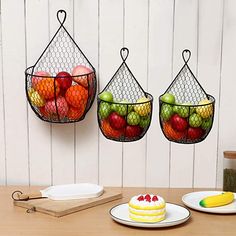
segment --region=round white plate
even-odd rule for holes
[[[200,192],[195,192],[189,193],[183,196],[182,199],[183,203],[187,206],[193,209],[204,212],[220,214],[229,214],[236,213],[236,200],[235,200],[230,204],[223,206],[211,208],[206,208],[199,205],[199,202],[204,198],[208,196],[216,195],[222,193],[222,191],[202,191]],[[236,198],[236,194],[234,193],[235,198]]]
[[[190,211],[184,207],[174,204],[170,203],[166,203],[166,219],[160,222],[154,223],[138,222],[134,221],[129,218],[128,203],[124,203],[124,204],[117,205],[110,209],[110,214],[113,220],[114,220],[119,223],[130,226],[140,227],[149,228],[153,228],[168,227],[173,226],[184,223],[186,221],[190,218]]]

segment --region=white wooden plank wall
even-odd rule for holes
[[[81,182],[93,182],[108,186],[182,187],[222,187],[223,150],[236,150],[236,115],[234,102],[236,98],[235,88],[236,26],[236,2],[232,0],[65,0],[1,0],[0,38],[0,184],[48,185]],[[33,65],[59,26],[56,17],[56,11],[64,8],[67,12],[66,27],[96,69],[98,81],[98,90],[101,91],[122,62],[118,51],[125,45],[130,51],[127,63],[143,88],[154,96],[154,106],[152,123],[147,135],[142,140],[132,143],[118,143],[105,139],[98,129],[96,111],[97,107],[96,100],[84,121],[74,124],[61,125],[45,123],[38,119],[27,104],[24,87],[24,71],[27,66]],[[158,97],[168,86],[183,64],[181,53],[184,48],[190,49],[192,54],[190,66],[205,90],[216,98],[216,111],[213,129],[205,141],[195,145],[181,145],[168,142],[161,133],[158,116]]]

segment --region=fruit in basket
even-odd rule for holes
[[[39,94],[39,93],[32,88],[28,90],[28,94],[31,104],[38,107],[43,107],[45,105],[45,101]]]
[[[109,103],[105,102],[101,102],[99,106],[99,115],[101,119],[106,119],[109,115],[111,112],[111,105]]]
[[[190,114],[189,121],[189,125],[192,127],[200,127],[202,124],[202,117],[199,115],[195,113],[194,112],[191,116]]]
[[[46,102],[45,106],[45,110],[48,115],[52,118],[54,119],[58,119],[58,115],[60,119],[61,119],[65,118],[68,112],[69,108],[65,98],[61,96],[60,96],[55,99],[52,99]]]
[[[124,116],[131,112],[133,109],[132,105],[125,104],[130,102],[127,102],[129,101],[124,100],[119,103],[114,103],[111,105],[111,109],[114,111],[116,111],[119,115]]]
[[[188,123],[186,119],[181,117],[177,114],[175,114],[170,118],[171,126],[172,126],[174,130],[182,132],[180,131],[182,131],[186,130],[188,126]]]
[[[46,112],[45,107],[45,106],[41,107],[40,106],[39,111],[40,115],[44,118],[48,118],[46,119],[50,118],[48,113]]]
[[[67,116],[69,120],[77,120],[81,118],[84,113],[84,110],[80,109],[70,106],[68,111]]]
[[[173,129],[170,123],[171,122],[163,122],[163,131],[167,138],[174,141],[179,141],[184,138],[185,138],[186,132],[187,131],[180,132]]]
[[[208,119],[203,119],[201,126],[201,128],[203,128],[205,130],[210,129],[212,125],[213,121],[212,118],[206,118]]]
[[[140,136],[143,130],[141,127],[136,125],[134,126],[127,125],[125,131],[125,136],[128,138],[132,138]]]
[[[139,127],[140,126],[142,128],[147,128],[149,125],[151,121],[151,117],[149,116],[145,116],[147,117],[140,117]]]
[[[196,109],[196,113],[200,115],[203,118],[208,118],[213,115],[213,105],[212,105],[210,100],[206,99],[205,99],[201,101],[200,101]]]
[[[227,205],[233,202],[234,200],[234,193],[230,192],[222,192],[222,193],[206,197],[202,199],[199,203],[199,205],[206,208],[217,207]]]
[[[53,78],[42,78],[36,85],[36,89],[38,93],[39,93],[42,98],[46,99],[50,99],[54,98],[55,94],[57,97],[60,91],[60,88],[58,83],[56,80],[55,82]]]
[[[99,96],[99,98],[103,101],[109,102],[113,102],[113,96],[111,92],[107,91],[103,91]]]
[[[162,120],[164,121],[168,121],[173,114],[173,106],[168,104],[162,104],[161,109],[161,113],[160,115]]]
[[[72,78],[70,74],[68,72],[62,71],[63,72],[59,72],[56,76],[56,80],[58,83],[60,87],[61,91],[61,92],[65,93],[66,90],[71,86],[72,82]]]
[[[125,118],[121,116],[115,112],[113,112],[109,115],[108,120],[109,118],[109,122],[112,128],[119,130],[125,127],[126,126],[126,122]]]
[[[127,123],[130,125],[138,125],[140,122],[140,118],[139,114],[134,111],[130,112],[127,116]]]
[[[138,113],[141,116],[147,116],[151,111],[151,106],[150,99],[146,97],[141,97],[143,98],[139,98],[137,101],[137,103],[141,103],[138,105],[134,105],[134,111]]]
[[[88,84],[91,84],[94,77],[94,71],[87,67],[82,65],[79,65],[75,67],[74,68],[72,71],[72,76],[73,81],[74,81],[79,84],[85,87],[86,89],[88,86]]]
[[[161,101],[166,102],[164,103],[175,104],[175,96],[173,94],[169,93],[165,93],[165,94],[161,96]]]
[[[44,78],[45,77],[40,77],[42,76],[46,76],[50,77],[51,76],[48,72],[42,71],[37,71],[39,72],[35,72],[34,77],[33,76],[31,82],[32,84],[32,88],[36,89],[36,86],[38,82]]]
[[[183,104],[181,105],[175,105],[173,108],[173,112],[177,113],[178,115],[184,118],[187,118],[192,112],[191,108],[190,107]]]
[[[198,127],[189,127],[187,133],[187,138],[191,140],[195,140],[199,139],[203,136],[205,132],[202,128]]]
[[[105,136],[112,138],[116,138],[116,139],[120,138],[123,134],[123,129],[121,130],[116,130],[112,128],[108,120],[106,119],[105,119],[101,121],[101,129],[103,132]]]
[[[82,111],[84,111],[85,108],[87,103],[88,97],[88,90],[83,87],[84,86],[78,85],[74,85],[70,87],[69,87],[66,92],[65,95],[66,101],[72,106],[81,110]]]

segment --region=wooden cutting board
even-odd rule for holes
[[[87,199],[69,200],[57,201],[48,199],[48,198],[37,199],[25,201],[14,201],[14,205],[17,206],[32,210],[33,211],[41,212],[52,216],[59,217],[63,216],[82,210],[102,204],[115,200],[120,199],[122,198],[122,194],[121,191],[114,190],[111,188],[104,188],[104,192],[100,197]]]

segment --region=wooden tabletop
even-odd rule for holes
[[[26,213],[26,209],[14,206],[11,197],[11,193],[17,189],[27,192],[40,189],[39,187],[0,187],[0,235],[5,236],[18,236],[22,235],[27,236],[81,236],[107,236],[105,235],[114,236],[127,236],[132,235],[143,236],[148,234],[148,236],[155,235],[174,236],[178,235],[183,236],[194,236],[199,235],[203,236],[207,235],[214,236],[230,235],[231,236],[236,235],[236,215],[220,215],[203,213],[191,210],[191,218],[185,223],[181,225],[167,228],[157,229],[148,229],[129,227],[114,222],[109,215],[109,209],[115,205],[127,202],[134,195],[142,193],[153,193],[164,197],[166,201],[182,205],[181,198],[186,193],[194,191],[199,191],[199,189],[161,189],[129,188],[122,188],[123,198],[106,204],[84,210],[73,214],[58,218],[40,213]]]

